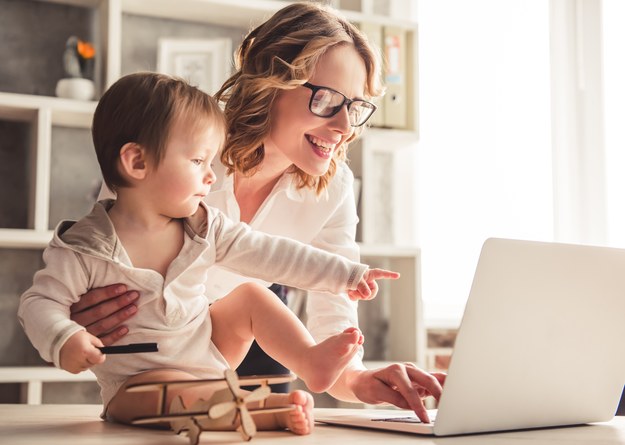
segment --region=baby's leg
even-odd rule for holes
[[[312,391],[321,392],[331,387],[355,354],[363,340],[362,334],[355,328],[350,328],[341,333],[331,337],[317,345],[299,319],[267,289],[258,285],[249,283],[238,287],[227,296],[211,305],[210,312],[212,324],[212,340],[233,369],[238,366],[255,338],[261,347],[273,358],[286,366],[300,376]]]

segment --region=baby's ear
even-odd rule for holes
[[[141,145],[134,143],[127,143],[120,149],[120,167],[122,171],[122,174],[130,179],[134,179],[139,180],[145,178],[147,172],[146,153],[144,149]]]

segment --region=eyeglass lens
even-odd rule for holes
[[[321,117],[328,117],[336,115],[347,99],[341,94],[332,90],[324,88],[320,88],[315,91],[310,104],[310,111]],[[348,105],[348,112],[351,126],[359,126],[365,123],[375,109],[373,105],[365,101],[359,99],[351,101]]]

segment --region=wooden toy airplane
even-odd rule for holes
[[[293,374],[238,377],[234,370],[225,370],[223,379],[209,379],[149,382],[130,385],[125,390],[131,392],[160,391],[157,414],[153,416],[136,418],[131,423],[138,425],[167,422],[176,433],[187,431],[191,445],[198,445],[200,433],[207,430],[218,422],[222,425],[233,425],[238,418],[240,422],[239,430],[245,440],[250,441],[257,431],[252,416],[263,413],[271,413],[294,410],[296,405],[289,405],[267,408],[263,407],[265,400],[272,391],[268,385],[286,383],[292,381],[296,378]],[[216,390],[223,389],[229,390],[216,394],[210,401],[200,400],[190,408],[185,407],[181,398],[177,397],[171,402],[169,413],[165,414],[168,389],[182,389],[210,385]],[[245,392],[239,386],[260,386],[251,392]],[[261,408],[247,408],[249,402],[259,402]]]

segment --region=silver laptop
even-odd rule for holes
[[[610,420],[614,416],[625,382],[625,250],[601,247],[500,239],[489,239],[484,243],[454,349],[444,390],[432,424],[419,423],[413,415],[406,419],[392,411],[362,410],[362,415],[334,416],[331,410],[323,410],[315,417],[319,422],[435,435],[439,436],[570,425]]]

